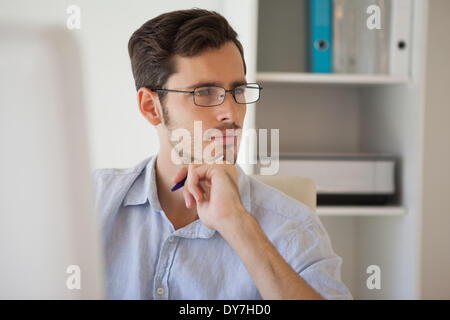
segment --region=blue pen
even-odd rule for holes
[[[171,192],[173,192],[179,189],[184,186],[185,183],[187,178],[187,174],[186,177],[182,179],[182,180],[177,183],[171,188]]]
[[[184,186],[185,183],[187,178],[187,174],[185,178],[184,178],[173,186],[171,189],[171,192],[173,192],[179,189]],[[214,161],[219,160],[224,157],[222,156],[224,155],[220,155],[220,156],[214,159]]]

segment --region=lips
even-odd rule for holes
[[[212,140],[224,138],[234,138],[237,136],[235,135],[224,135],[220,136],[212,136],[211,139]]]
[[[220,142],[223,144],[237,144],[237,140],[238,136],[237,134],[227,135],[225,134],[221,136],[215,136],[211,137],[211,140]]]

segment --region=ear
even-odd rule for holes
[[[139,108],[141,113],[151,124],[156,125],[160,124],[163,120],[159,103],[159,99],[157,93],[141,86],[137,93],[137,97]]]

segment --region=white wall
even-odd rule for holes
[[[78,41],[81,54],[84,97],[88,126],[91,166],[96,167],[128,167],[157,152],[159,146],[156,130],[140,114],[136,100],[136,95],[127,48],[128,41],[132,33],[146,21],[164,12],[195,7],[223,12],[223,0],[188,0],[154,1],[145,0],[117,1],[95,0],[97,1],[77,0],[64,1],[56,0],[25,1],[21,0],[0,0],[0,21],[5,24],[31,24],[40,27],[56,25],[66,29],[66,21],[69,15],[65,12],[70,4],[78,5],[81,10],[81,29],[72,31]]]
[[[450,28],[450,21],[447,16],[450,11],[450,0],[429,0],[427,66],[425,120],[423,205],[422,280],[422,299],[450,299],[450,209],[450,145],[449,141],[450,135],[450,92],[449,88],[450,80],[450,43],[448,39],[448,32]]]

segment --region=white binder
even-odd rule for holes
[[[333,0],[333,72],[338,73],[377,74],[385,74],[389,73],[389,53],[390,49],[389,36],[389,11],[391,8],[391,1],[379,0],[360,0],[356,1],[348,0]],[[368,29],[367,22],[369,15],[367,9],[371,4],[379,7],[380,29]]]

